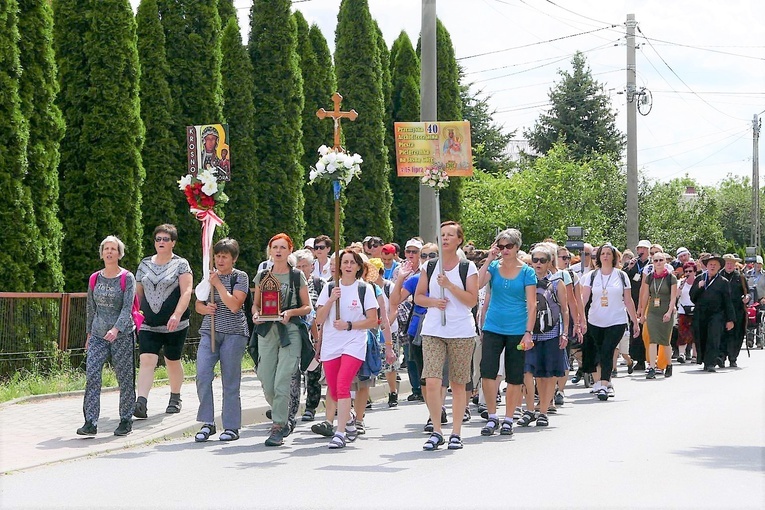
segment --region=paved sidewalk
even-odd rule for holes
[[[118,407],[119,393],[115,389],[104,390],[101,395],[101,414],[98,424],[98,435],[94,437],[77,436],[76,431],[84,422],[82,410],[83,391],[35,398],[0,405],[0,473],[22,470],[44,465],[113,451],[151,442],[180,437],[197,432],[199,424],[196,420],[198,403],[195,382],[184,383],[181,394],[183,408],[179,414],[164,414],[169,398],[169,386],[154,387],[149,395],[147,420],[134,420],[132,434],[122,437],[114,436],[113,432],[119,422]],[[266,421],[265,413],[269,408],[256,375],[252,372],[243,374],[241,388],[243,427]],[[220,377],[212,383],[215,399],[216,421],[219,428],[222,397]],[[373,400],[387,398],[387,384],[379,380],[371,393]],[[400,372],[401,378],[400,391],[406,394],[411,389],[405,372]]]

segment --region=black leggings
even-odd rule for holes
[[[600,380],[606,381],[610,381],[613,364],[613,354],[621,339],[626,328],[626,324],[622,324],[605,327],[599,327],[588,323],[588,331],[589,341],[585,341],[583,347],[584,353],[583,370],[590,373],[595,371],[596,366],[600,364]]]

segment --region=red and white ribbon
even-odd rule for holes
[[[202,222],[202,243],[203,265],[203,276],[202,280],[194,290],[198,300],[207,300],[210,288],[209,280],[210,272],[210,261],[213,235],[216,227],[223,225],[224,221],[211,209],[203,209],[191,208],[191,212],[198,220]]]

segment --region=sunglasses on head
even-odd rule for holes
[[[156,236],[155,238],[155,242],[169,242],[172,240],[171,237],[167,236]]]
[[[532,257],[532,263],[546,263],[550,260],[544,257]]]
[[[510,249],[515,245],[509,244],[497,244],[497,248],[501,251],[502,251],[506,249]]]
[[[327,248],[327,245],[317,245],[313,247],[315,248],[313,249],[318,250],[323,250]]]
[[[438,256],[439,255],[435,252],[430,252],[432,253],[421,253],[420,256],[421,259],[432,258],[437,258]]]

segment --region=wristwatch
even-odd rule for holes
[[[347,321],[347,331],[351,331],[352,329],[352,323],[351,321]]]

